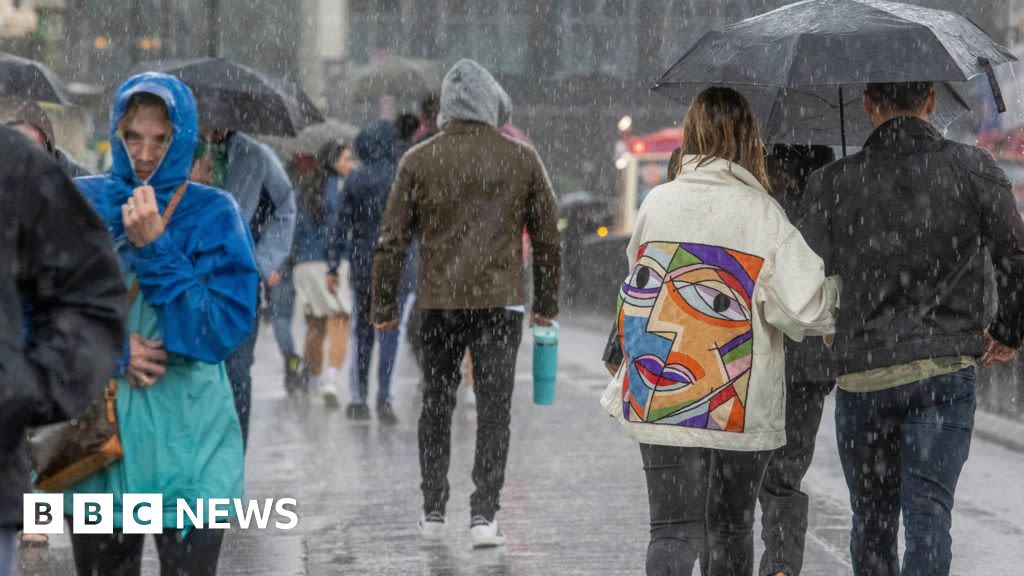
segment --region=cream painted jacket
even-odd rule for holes
[[[832,335],[839,296],[837,279],[824,277],[822,260],[811,250],[778,204],[748,170],[720,158],[698,167],[698,156],[686,156],[679,177],[652,190],[642,203],[627,254],[630,268],[618,298],[618,334],[625,360],[603,396],[602,404],[638,442],[742,451],[772,450],[786,443],[783,334],[798,341],[807,336]]]

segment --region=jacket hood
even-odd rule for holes
[[[396,162],[397,129],[390,123],[382,120],[370,123],[359,133],[354,141],[353,149],[362,162],[369,164],[384,162]]]
[[[124,114],[131,97],[139,93],[150,93],[160,98],[167,107],[168,115],[173,127],[173,139],[161,163],[146,183],[155,188],[159,198],[165,203],[180,184],[188,179],[198,138],[198,120],[196,104],[191,90],[177,78],[163,74],[150,72],[133,76],[121,85],[117,92],[113,106],[110,127],[110,138],[113,159],[112,176],[133,188],[144,184],[136,175],[127,151],[118,133],[118,124]]]
[[[488,70],[473,60],[463,59],[456,63],[447,73],[442,84],[440,110],[438,125],[443,129],[448,122],[458,120],[482,122],[496,128],[508,123],[511,118],[512,106],[510,97]]]

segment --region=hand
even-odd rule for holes
[[[339,276],[335,273],[329,273],[326,277],[326,286],[328,291],[333,294],[337,293],[340,287],[340,283]]]
[[[983,334],[983,341],[985,350],[980,362],[983,365],[991,365],[1009,362],[1014,357],[1016,350],[1001,343],[993,338],[986,328]]]
[[[164,224],[158,208],[155,196],[155,190],[150,186],[146,185],[135,189],[125,204],[122,205],[122,214],[125,230],[129,239],[136,247],[141,248],[156,240],[164,232]]]
[[[204,157],[194,161],[189,179],[195,182],[207,185],[211,185],[213,178],[213,162],[208,158]]]
[[[535,313],[531,315],[530,326],[540,326],[544,327],[551,326],[554,321],[554,318],[549,318]]]
[[[604,362],[606,368],[611,376],[616,376],[621,365],[610,362]]]
[[[145,387],[152,386],[158,378],[166,373],[167,353],[163,350],[162,342],[144,338],[133,332],[130,336],[130,360],[128,368],[128,376],[131,384],[138,387]]]
[[[270,288],[275,288],[280,284],[282,280],[282,276],[279,271],[275,271],[265,281],[266,286]]]
[[[375,329],[382,331],[396,331],[399,326],[399,320],[397,319],[382,322],[378,322],[374,324]]]

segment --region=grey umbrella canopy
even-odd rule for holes
[[[750,95],[760,90],[780,97],[771,106],[781,108],[788,120],[768,129],[782,141],[809,141],[822,135],[792,127],[823,119],[828,111],[845,114],[865,83],[922,81],[964,82],[999,65],[1016,59],[968,18],[951,12],[879,0],[805,0],[709,32],[695,43],[655,84],[653,91],[681,100],[700,91],[695,86],[725,85],[739,89]],[[942,87],[949,105],[940,111],[939,119],[967,107],[947,84]],[[844,124],[834,120],[832,124],[842,132]]]
[[[142,63],[132,71],[136,73],[148,71],[160,72],[177,77],[190,87],[196,97],[201,127],[214,129],[233,129],[254,133],[293,136],[307,126],[323,122],[324,117],[295,82],[270,77],[243,65],[221,58],[205,58],[196,60]]]
[[[51,102],[66,105],[70,103],[64,92],[63,84],[50,68],[39,62],[13,55],[8,53],[0,52],[0,97],[27,100]]]

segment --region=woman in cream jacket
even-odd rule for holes
[[[753,566],[753,521],[757,493],[772,450],[785,444],[783,334],[797,341],[808,335],[828,336],[834,329],[834,310],[838,303],[837,281],[825,278],[822,263],[766,190],[765,152],[753,114],[743,96],[729,88],[710,88],[696,97],[685,118],[682,167],[674,180],[652,190],[643,202],[628,250],[629,273],[619,293],[617,331],[624,358],[601,403],[640,444],[647,480],[651,519],[651,538],[647,555],[647,574],[689,574],[700,555],[703,574],[751,574]]]

